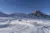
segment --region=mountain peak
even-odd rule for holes
[[[32,12],[34,13],[32,14],[45,14],[40,11],[41,10],[36,10]]]
[[[37,10],[33,12],[34,15],[38,16],[42,16],[46,15],[39,10]]]

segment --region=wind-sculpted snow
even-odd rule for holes
[[[0,33],[50,33],[50,21],[49,20],[40,20],[40,19],[17,19],[17,20],[8,20],[7,23],[6,23],[8,26],[4,28],[0,28]],[[10,21],[8,22],[8,21]],[[48,21],[48,22],[47,21]],[[5,22],[4,23],[5,23]],[[4,24],[5,25],[5,24]]]

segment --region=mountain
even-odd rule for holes
[[[2,12],[0,12],[0,17],[8,17],[8,14],[6,14]]]
[[[37,10],[35,11],[34,12],[29,14],[19,13],[13,13],[8,16],[12,17],[16,17],[19,18],[17,17],[24,18],[32,18],[36,19],[37,18],[42,18],[40,19],[45,18],[50,19],[50,15],[45,15],[47,14],[40,12],[42,11]]]
[[[33,19],[40,18],[45,18],[50,19],[50,15],[45,15],[47,14],[40,12],[42,11],[37,10],[29,14],[19,13],[13,13],[9,15],[2,12],[0,12],[0,17],[14,17],[17,18],[15,17],[19,18],[17,17],[24,18],[35,18]]]
[[[8,16],[15,17],[26,17],[27,15],[28,14],[20,13],[13,13]]]
[[[44,16],[46,15],[38,10],[37,10],[32,13],[36,16]]]
[[[34,11],[33,13],[27,14],[30,16],[34,16],[42,18],[49,18],[50,16],[50,15],[47,15],[38,10]]]

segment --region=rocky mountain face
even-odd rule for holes
[[[47,15],[38,10],[37,10],[32,13],[28,14],[28,16],[35,19],[35,18],[38,19],[36,18],[45,19],[50,19],[50,15]]]
[[[45,17],[43,18],[49,17],[49,16],[43,13],[38,10],[37,10],[32,13],[27,15],[31,15],[34,16],[32,15],[39,17]]]
[[[36,11],[35,11],[32,13],[36,16],[44,16],[46,15],[38,10]]]

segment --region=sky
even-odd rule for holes
[[[0,12],[3,12],[8,14],[15,13],[31,13],[35,10],[39,10],[44,13],[50,15],[50,0],[0,0]]]

